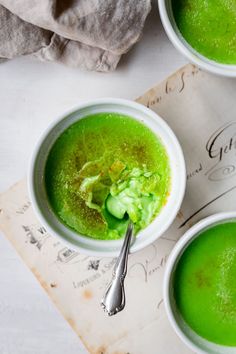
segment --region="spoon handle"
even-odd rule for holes
[[[127,271],[127,264],[130,245],[131,240],[133,232],[133,225],[131,221],[128,226],[122,247],[121,251],[115,265],[112,276],[112,279],[109,285],[101,302],[101,305],[108,314],[109,316],[113,315],[117,313],[123,309],[125,305],[125,300],[124,281]]]

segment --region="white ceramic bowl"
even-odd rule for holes
[[[40,139],[33,154],[30,166],[28,178],[28,185],[30,197],[33,207],[40,221],[51,234],[57,236],[69,246],[86,254],[101,256],[116,256],[120,249],[122,240],[95,240],[91,238],[80,235],[60,222],[50,207],[47,197],[44,184],[44,173],[47,157],[52,146],[61,133],[72,124],[82,118],[91,114],[102,112],[116,112],[130,116],[146,125],[160,138],[166,149],[170,159],[171,175],[171,188],[167,203],[162,209],[160,213],[150,225],[139,233],[135,241],[131,247],[131,252],[138,251],[151,243],[161,236],[173,221],[179,209],[184,195],[186,182],[186,175],[184,158],[181,148],[175,135],[166,123],[156,114],[144,106],[131,101],[119,99],[107,98],[109,99],[101,99],[82,104],[63,114],[51,124]]]
[[[164,279],[164,301],[167,315],[171,324],[175,331],[182,341],[196,353],[203,354],[236,354],[236,347],[218,345],[208,341],[195,333],[183,320],[176,306],[173,293],[173,287],[174,271],[181,256],[189,244],[203,231],[215,225],[229,221],[236,221],[236,211],[230,212],[215,214],[202,220],[188,230],[176,244],[169,257],[166,267]]]
[[[188,44],[181,34],[175,22],[173,14],[171,0],[158,0],[159,8],[160,15],[162,23],[167,34],[169,38],[173,44],[188,60],[204,70],[220,75],[230,77],[236,77],[236,65],[221,64],[207,58],[199,53]]]

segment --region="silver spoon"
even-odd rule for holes
[[[109,316],[114,315],[119,312],[122,311],[125,306],[125,300],[124,281],[127,271],[127,266],[129,250],[133,232],[133,224],[131,221],[128,226],[122,247],[118,258],[117,259],[112,275],[112,279],[106,291],[102,300],[101,301],[101,305],[105,311]]]

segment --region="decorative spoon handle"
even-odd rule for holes
[[[133,232],[133,225],[131,221],[128,226],[122,247],[121,251],[115,265],[112,276],[112,279],[109,285],[101,302],[101,305],[108,314],[109,316],[114,315],[123,309],[125,305],[125,300],[124,281],[127,271],[127,264],[130,245],[131,240]]]

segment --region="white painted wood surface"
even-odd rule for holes
[[[175,50],[167,38],[162,28],[158,15],[156,3],[154,2],[152,12],[147,20],[143,37],[130,53],[123,57],[118,68],[114,73],[106,74],[86,72],[49,63],[43,63],[27,58],[17,59],[0,64],[0,191],[3,191],[26,174],[29,158],[33,147],[39,135],[56,116],[73,105],[92,98],[109,96],[133,99],[186,63],[185,59]],[[81,354],[86,352],[77,337],[56,309],[33,276],[23,263],[5,238],[0,233],[0,354]]]

